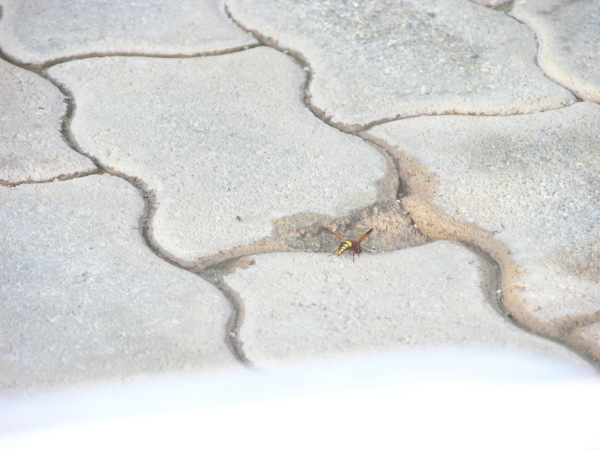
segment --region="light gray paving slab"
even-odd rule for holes
[[[600,102],[600,2],[593,0],[566,1],[562,0],[517,0],[510,13],[530,26],[538,37],[540,47],[538,61],[543,70],[552,78],[573,91],[581,98],[588,101]]]
[[[77,153],[66,144],[60,133],[62,116],[67,112],[64,97],[58,89],[44,78],[0,60],[0,147],[0,184],[48,180],[60,176],[65,176],[93,171],[96,167],[91,160]]]
[[[40,64],[57,59],[81,55],[104,53],[143,53],[180,55],[224,51],[255,44],[254,38],[234,25],[226,16],[222,0],[180,0],[175,4],[168,0],[141,1],[137,2],[94,0],[45,0],[41,2],[33,0],[1,0],[3,16],[0,25],[0,45],[6,53],[22,62]]]
[[[291,253],[277,253],[254,256],[254,263],[225,277],[225,282],[239,294],[243,302],[244,316],[239,335],[247,357],[261,368],[287,361],[297,361],[304,358],[325,357],[348,352],[422,348],[436,346],[447,348],[451,346],[515,349],[542,353],[587,365],[578,357],[559,345],[520,330],[499,314],[488,301],[482,285],[486,284],[480,261],[474,254],[461,246],[447,241],[382,254],[366,254],[354,263],[350,257],[330,257],[325,254]]]
[[[400,154],[407,155],[431,172],[436,181],[430,192],[414,190],[413,197],[431,203],[459,221],[495,233],[494,238],[506,246],[520,270],[515,281],[516,295],[527,316],[548,326],[546,331],[560,336],[564,327],[576,324],[578,318],[589,318],[600,311],[600,248],[597,243],[600,232],[600,211],[598,204],[600,193],[600,134],[600,106],[590,103],[580,103],[560,110],[516,117],[436,117],[408,119],[375,127],[368,133],[392,145]],[[419,186],[421,177],[408,175],[408,185]],[[418,202],[411,202],[413,211],[420,209]]]
[[[308,212],[333,216],[344,215],[381,199],[378,180],[393,179],[384,157],[364,141],[329,127],[312,115],[300,100],[305,74],[291,58],[269,48],[258,48],[234,54],[194,59],[98,58],[65,63],[51,68],[50,74],[72,88],[78,109],[72,124],[73,133],[84,150],[94,155],[105,165],[142,180],[157,197],[157,211],[152,224],[153,236],[166,253],[185,263],[240,245],[252,243],[271,234],[273,221],[294,214]]]
[[[236,363],[225,343],[226,323],[230,314],[229,304],[217,289],[198,277],[162,261],[152,253],[142,240],[138,226],[144,206],[140,194],[131,185],[119,178],[104,175],[87,177],[61,182],[21,185],[15,188],[0,187],[0,247],[2,251],[0,268],[0,390],[28,390],[83,381],[129,377],[148,373],[232,365]]]
[[[572,341],[583,348],[589,348],[591,352],[596,358],[600,360],[600,321],[586,326],[582,326],[576,329],[572,337]]]
[[[474,2],[484,6],[495,8],[505,5],[506,5],[512,1],[514,0],[471,0]]]
[[[535,64],[536,46],[535,39],[529,28],[503,13],[469,2],[423,0],[397,1],[330,2],[265,0],[260,2],[231,0],[226,3],[234,19],[279,46],[301,54],[308,61],[314,75],[309,90],[311,103],[335,123],[352,127],[383,119],[424,114],[458,113],[469,114],[505,114],[528,113],[571,104],[575,99],[569,92],[548,80]]]

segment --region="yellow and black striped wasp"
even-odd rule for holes
[[[339,256],[346,251],[352,252],[353,262],[355,255],[359,255],[364,251],[368,253],[372,253],[369,250],[365,249],[361,246],[361,242],[373,231],[373,227],[365,233],[357,240],[351,240],[347,239],[340,235],[326,228],[322,227],[322,229],[330,233],[342,241],[338,247],[331,255],[335,254]]]

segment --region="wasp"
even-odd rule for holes
[[[339,256],[346,251],[352,252],[353,262],[355,255],[359,255],[364,251],[368,253],[372,253],[369,250],[365,249],[361,246],[361,242],[373,231],[373,227],[365,233],[357,240],[351,240],[347,239],[340,235],[326,228],[322,227],[322,229],[330,233],[342,241],[338,247],[331,255],[335,254]]]

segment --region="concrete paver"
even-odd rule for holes
[[[577,327],[572,333],[570,340],[573,345],[579,348],[592,349],[593,354],[597,355],[600,339],[600,322],[596,321],[597,322],[587,325]]]
[[[600,42],[597,38],[600,34],[600,3],[594,0],[583,0],[575,2],[569,2],[558,0],[516,0],[511,12],[512,15],[531,26],[538,37],[540,44],[538,62],[548,76],[567,87],[584,100],[600,102]]]
[[[28,71],[18,68],[0,59],[0,137],[0,184],[15,183],[30,181],[48,181],[56,177],[72,175],[95,171],[96,167],[90,160],[73,151],[62,138],[60,132],[62,116],[67,112],[64,97],[58,89],[48,81]]]
[[[176,8],[169,0],[154,0],[150,2],[108,2],[101,0],[49,0],[42,2],[27,0],[1,0],[3,16],[0,25],[0,44],[5,52],[17,60],[25,63],[42,64],[54,60],[101,53],[142,53],[180,55],[206,53],[242,48],[256,43],[254,38],[231,23],[225,14],[222,2],[206,0],[179,0]]]
[[[352,259],[302,253],[278,253],[254,256],[255,263],[226,276],[224,281],[244,299],[244,320],[240,335],[246,356],[260,367],[270,367],[285,361],[322,357],[353,351],[403,349],[419,346],[437,346],[448,347],[455,345],[498,347],[535,351],[572,361],[579,359],[561,346],[524,332],[499,315],[492,305],[485,287],[488,283],[479,260],[472,252],[457,244],[441,241],[423,246],[384,254],[362,256],[359,262],[353,263]],[[582,367],[588,364],[580,360]]]
[[[291,2],[283,9],[279,0],[255,2],[233,0],[226,3],[236,21],[278,46],[301,54],[310,64],[313,76],[309,92],[312,105],[340,126],[351,128],[386,119],[424,114],[512,114],[527,113],[572,104],[575,99],[568,91],[549,81],[535,64],[536,42],[529,29],[503,13],[469,2],[408,1],[324,2],[305,1]]]
[[[600,360],[600,281],[598,237],[599,151],[598,61],[597,2],[480,0],[292,1],[197,0],[137,2],[0,0],[0,393],[190,369],[273,365],[348,352],[475,346],[520,350],[553,357],[558,365],[578,367],[585,374]],[[321,225],[353,238],[374,227],[364,247],[375,251],[357,258],[328,256],[340,242]]]
[[[87,177],[61,182],[27,185],[0,189],[0,247],[2,251],[0,263],[0,390],[21,390],[111,378],[122,378],[151,373],[206,367],[232,366],[235,361],[225,342],[226,324],[231,312],[228,302],[216,288],[194,275],[176,268],[158,259],[143,242],[138,229],[144,205],[140,195],[130,184],[118,178],[105,175]]]
[[[305,74],[290,58],[272,49],[258,48],[235,54],[196,59],[100,58],[77,61],[54,66],[48,73],[72,89],[77,100],[77,110],[72,126],[73,134],[84,150],[97,158],[104,165],[132,177],[140,178],[156,196],[157,211],[152,223],[153,236],[165,253],[185,264],[191,264],[198,258],[256,241],[271,234],[273,221],[294,214],[308,212],[331,216],[344,215],[373,203],[383,197],[378,188],[390,177],[386,161],[378,151],[357,137],[347,135],[326,125],[311,114],[300,101]],[[339,173],[348,181],[340,184]]]
[[[472,224],[494,235],[494,239],[506,245],[520,270],[514,280],[512,296],[506,304],[514,314],[533,327],[558,336],[585,318],[591,319],[600,313],[600,249],[598,245],[600,214],[598,207],[600,188],[600,138],[597,132],[600,127],[600,106],[590,103],[580,103],[563,109],[530,115],[507,117],[452,117],[418,118],[384,124],[369,130],[368,135],[381,139],[436,174],[435,186],[428,192],[418,187],[424,185],[423,175],[405,173],[405,180],[416,187],[403,204],[424,227],[433,218],[427,205],[431,203],[462,223]],[[593,351],[600,355],[597,343]]]

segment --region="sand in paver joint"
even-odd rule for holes
[[[363,2],[197,1],[110,4],[99,1],[32,2],[1,0],[0,39],[0,135],[0,393],[23,393],[96,381],[136,379],[158,374],[255,367],[262,368],[348,354],[460,347],[520,351],[549,358],[582,374],[596,373],[600,356],[600,214],[598,204],[600,189],[599,25],[600,5],[592,0],[578,2],[577,9],[564,1]],[[330,255],[341,242],[323,227],[353,241],[372,228],[361,255]]]

